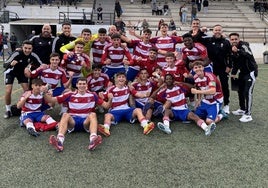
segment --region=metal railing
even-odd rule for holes
[[[72,23],[73,24],[92,24],[92,12],[86,12],[85,13],[84,8],[82,12],[68,12],[70,11],[64,12],[59,12],[59,23],[62,23],[68,21]]]
[[[0,11],[0,22],[3,23],[8,23],[12,20],[18,20],[20,19],[17,13],[16,12],[6,11]]]

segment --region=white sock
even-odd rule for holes
[[[220,120],[224,117],[223,116],[222,114],[218,114],[219,121]]]
[[[6,111],[11,111],[11,105],[5,105],[6,109]]]
[[[66,137],[62,134],[58,134],[57,137],[57,138],[62,144],[64,142],[65,138]]]
[[[26,127],[27,129],[32,128],[35,130],[35,128],[32,122],[28,122],[26,125]]]
[[[166,127],[170,127],[170,121],[168,120],[163,120],[163,122]]]
[[[97,134],[95,133],[91,133],[90,135],[90,139],[89,137],[90,141],[94,138],[93,137],[97,136]]]
[[[206,123],[204,122],[199,126],[204,130],[206,130],[208,127]]]
[[[141,126],[144,128],[148,123],[149,122],[145,119],[144,118],[141,122]]]
[[[46,121],[47,124],[50,124],[56,122],[52,117],[49,117]]]
[[[105,128],[110,129],[110,125],[106,123],[104,125]]]

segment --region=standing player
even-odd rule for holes
[[[120,38],[120,34],[116,33],[111,36],[112,42],[113,43],[106,45],[104,49],[104,53],[102,56],[102,60],[101,58],[102,65],[105,65],[105,73],[109,76],[110,80],[113,78],[116,73],[121,72],[126,72],[125,65],[131,65],[133,64],[133,60],[130,53],[128,48],[126,47],[122,47],[121,45]],[[123,59],[126,57],[128,59]]]
[[[213,28],[213,35],[212,37],[208,37],[204,39],[205,45],[207,47],[208,55],[209,59],[213,62],[213,73],[217,76],[218,76],[221,83],[223,93],[224,97],[224,103],[223,110],[228,114],[230,113],[229,108],[229,100],[230,94],[228,80],[229,82],[229,74],[231,70],[232,66],[231,62],[230,61],[231,48],[230,43],[223,35],[223,30],[221,25],[215,25]]]
[[[98,31],[98,35],[99,37],[93,41],[93,43],[91,49],[92,49],[93,63],[94,64],[98,65],[101,64],[101,59],[103,52],[104,47],[110,43],[107,40],[107,30],[104,28],[100,28]]]
[[[248,122],[253,120],[251,115],[252,111],[253,91],[256,80],[256,79],[258,72],[258,67],[255,60],[248,43],[243,41],[240,41],[239,34],[237,33],[231,33],[229,36],[232,47],[232,52],[231,59],[233,63],[233,68],[231,74],[233,78],[235,78],[238,71],[239,70],[240,71],[238,76],[239,84],[238,92],[239,102],[240,109],[231,112],[235,115],[242,115],[242,116],[239,120],[242,122]]]
[[[184,42],[181,36],[176,36],[172,35],[170,36],[167,34],[168,30],[168,24],[164,23],[163,22],[160,26],[161,36],[150,39],[150,42],[155,45],[158,49],[158,54],[157,61],[159,66],[162,67],[166,66],[165,55],[168,51],[170,52],[174,52],[175,50],[176,44]]]
[[[30,39],[28,40],[32,41],[33,47],[33,52],[36,53],[44,64],[49,64],[49,57],[52,51],[52,46],[54,38],[54,36],[52,36],[52,30],[50,25],[48,24],[44,24],[40,35],[36,35],[34,36]]]
[[[184,35],[183,36],[183,40],[185,47],[182,48],[182,58],[183,62],[186,66],[189,71],[193,68],[193,65],[194,61],[199,60],[203,62],[203,66],[205,67],[205,71],[208,72],[213,72],[213,68],[211,63],[208,57],[207,50],[205,46],[200,43],[195,43],[194,44],[193,39],[191,34],[186,34]]]
[[[6,69],[4,73],[5,87],[5,97],[6,111],[4,117],[5,118],[9,118],[12,116],[11,111],[11,97],[14,80],[16,78],[24,91],[28,90],[29,88],[28,79],[24,74],[24,70],[27,66],[31,66],[31,69],[34,69],[40,66],[42,63],[37,54],[36,54],[32,52],[33,48],[33,45],[31,41],[25,40],[22,45],[22,50],[15,51],[6,61],[4,65]]]
[[[64,53],[63,54],[60,50],[60,48],[63,46],[67,44],[76,39],[76,37],[72,36],[71,31],[71,23],[69,22],[64,22],[62,25],[62,33],[54,39],[52,46],[52,52],[55,52],[59,54],[60,56],[60,60],[62,60]]]
[[[123,35],[121,35],[121,39],[127,42],[130,46],[134,48],[133,53],[133,60],[135,61],[139,61],[148,59],[150,49],[152,46],[152,45],[149,41],[151,37],[152,31],[149,29],[144,29],[143,32],[143,36],[142,34],[141,39],[133,40],[135,39],[130,39],[126,37]],[[141,68],[137,65],[133,66],[129,66],[128,68],[127,75],[127,80],[132,81],[134,80],[138,73],[140,69]],[[130,33],[134,34],[135,31],[134,30],[130,30]]]
[[[77,79],[81,77],[82,76],[81,71],[83,67],[87,70],[90,70],[90,61],[89,56],[82,52],[85,45],[86,44],[82,41],[76,41],[75,44],[74,51],[68,53],[64,55],[63,59],[60,66],[65,69],[68,74],[68,71],[74,72],[74,75],[68,75],[66,76],[70,78],[71,76],[73,77],[72,82],[72,87],[74,88],[76,87]]]

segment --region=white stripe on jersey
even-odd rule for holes
[[[171,89],[166,89],[166,99],[170,101],[171,101],[172,105],[172,107],[171,108],[175,110],[182,110],[187,109],[187,105],[184,92],[182,92],[180,87],[179,86],[175,86]]]

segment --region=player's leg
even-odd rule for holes
[[[110,128],[113,121],[115,121],[114,115],[118,115],[117,114],[116,112],[109,112],[111,113],[106,113],[104,116],[104,124],[98,124],[98,132],[104,135],[105,136],[110,136]]]
[[[157,126],[159,129],[167,134],[171,134],[172,130],[171,132],[170,125],[170,118],[174,118],[175,115],[174,114],[175,111],[170,109],[167,109],[164,111],[163,122],[159,122],[158,121]]]
[[[11,109],[11,95],[13,87],[14,79],[15,77],[12,70],[10,71],[9,69],[4,72],[5,89],[5,104],[6,110],[4,116],[4,118],[10,118],[12,116]]]
[[[58,151],[63,151],[63,144],[65,139],[65,135],[68,129],[74,129],[75,125],[75,121],[72,116],[69,115],[71,114],[65,113],[62,116],[58,126],[58,132],[57,136],[51,135],[49,141],[52,146]]]
[[[102,143],[102,139],[100,135],[97,135],[97,129],[98,125],[96,113],[95,112],[90,112],[84,121],[83,124],[86,130],[89,130],[90,134],[89,139],[89,144],[88,149],[90,150],[94,150],[98,145]]]
[[[149,122],[145,117],[143,114],[141,109],[139,108],[134,108],[133,107],[132,112],[131,114],[133,119],[136,118],[137,118],[141,125],[144,129],[143,133],[147,135],[148,134],[153,130],[155,126],[153,122]]]

